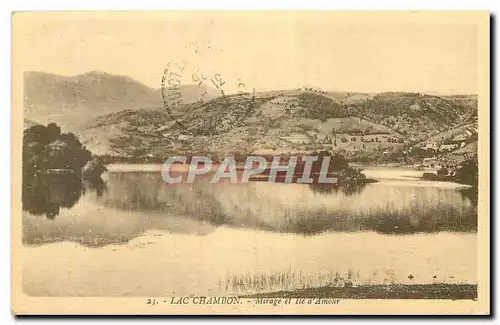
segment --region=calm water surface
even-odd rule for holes
[[[476,257],[477,199],[456,183],[419,181],[423,172],[409,169],[367,168],[363,173],[380,181],[352,191],[299,184],[275,184],[256,182],[245,184],[210,184],[204,182],[171,186],[162,183],[160,166],[114,165],[104,177],[104,182],[85,183],[82,190],[81,185],[54,180],[30,188],[23,196],[23,282],[25,293],[38,296],[163,296],[195,294],[234,294],[264,291],[287,290],[314,286],[379,283],[477,283]]]

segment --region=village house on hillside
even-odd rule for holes
[[[459,145],[457,144],[444,144],[439,147],[440,152],[441,151],[451,151],[459,147]]]

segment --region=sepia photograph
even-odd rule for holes
[[[311,11],[142,11],[34,12],[14,12],[12,20],[12,313],[20,315],[43,314],[226,314],[333,314],[454,314],[485,315],[490,313],[490,213],[489,208],[490,16],[488,11],[425,12]]]

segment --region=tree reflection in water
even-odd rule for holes
[[[358,194],[365,188],[366,184],[364,183],[345,185],[340,186],[336,184],[318,183],[309,184],[309,188],[316,194],[320,194],[327,195],[334,193],[338,193],[340,192],[347,196]]]
[[[23,177],[22,198],[22,209],[34,215],[44,215],[49,219],[54,219],[60,212],[60,208],[71,208],[77,203],[82,195],[87,191],[95,191],[99,198],[107,187],[101,178],[82,181],[80,176],[75,174],[61,175],[52,174],[46,175],[37,173],[32,177]]]
[[[477,206],[478,202],[478,187],[474,187],[469,187],[461,189],[460,192],[461,194],[463,199],[469,199],[471,203]]]
[[[358,219],[354,215],[346,219],[347,225],[341,230],[349,230],[358,229],[378,232],[378,233],[399,235],[419,233],[431,233],[441,231],[477,232],[477,214],[478,192],[476,187],[469,187],[458,190],[463,200],[470,201],[471,207],[455,210],[445,203],[429,202],[428,206],[424,208],[413,207],[409,204],[403,209],[393,209],[389,207],[384,210],[374,209],[362,212],[362,218]],[[340,194],[351,196],[361,194],[366,187],[364,183],[346,185],[313,183],[308,186],[315,194],[326,196]],[[334,213],[323,215],[323,211],[319,211],[313,220],[309,219],[305,222],[300,222],[296,225],[299,232],[314,234],[324,231],[325,220],[340,220]],[[339,223],[333,226],[338,230]]]

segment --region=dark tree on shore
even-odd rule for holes
[[[28,177],[37,171],[42,171],[48,169],[70,169],[78,173],[88,161],[92,159],[91,154],[80,142],[76,136],[72,133],[65,133],[61,134],[60,128],[55,123],[51,123],[46,126],[38,125],[34,126],[24,131],[23,140],[23,175]]]
[[[456,178],[459,182],[478,187],[478,161],[476,156],[463,162],[456,172]]]

